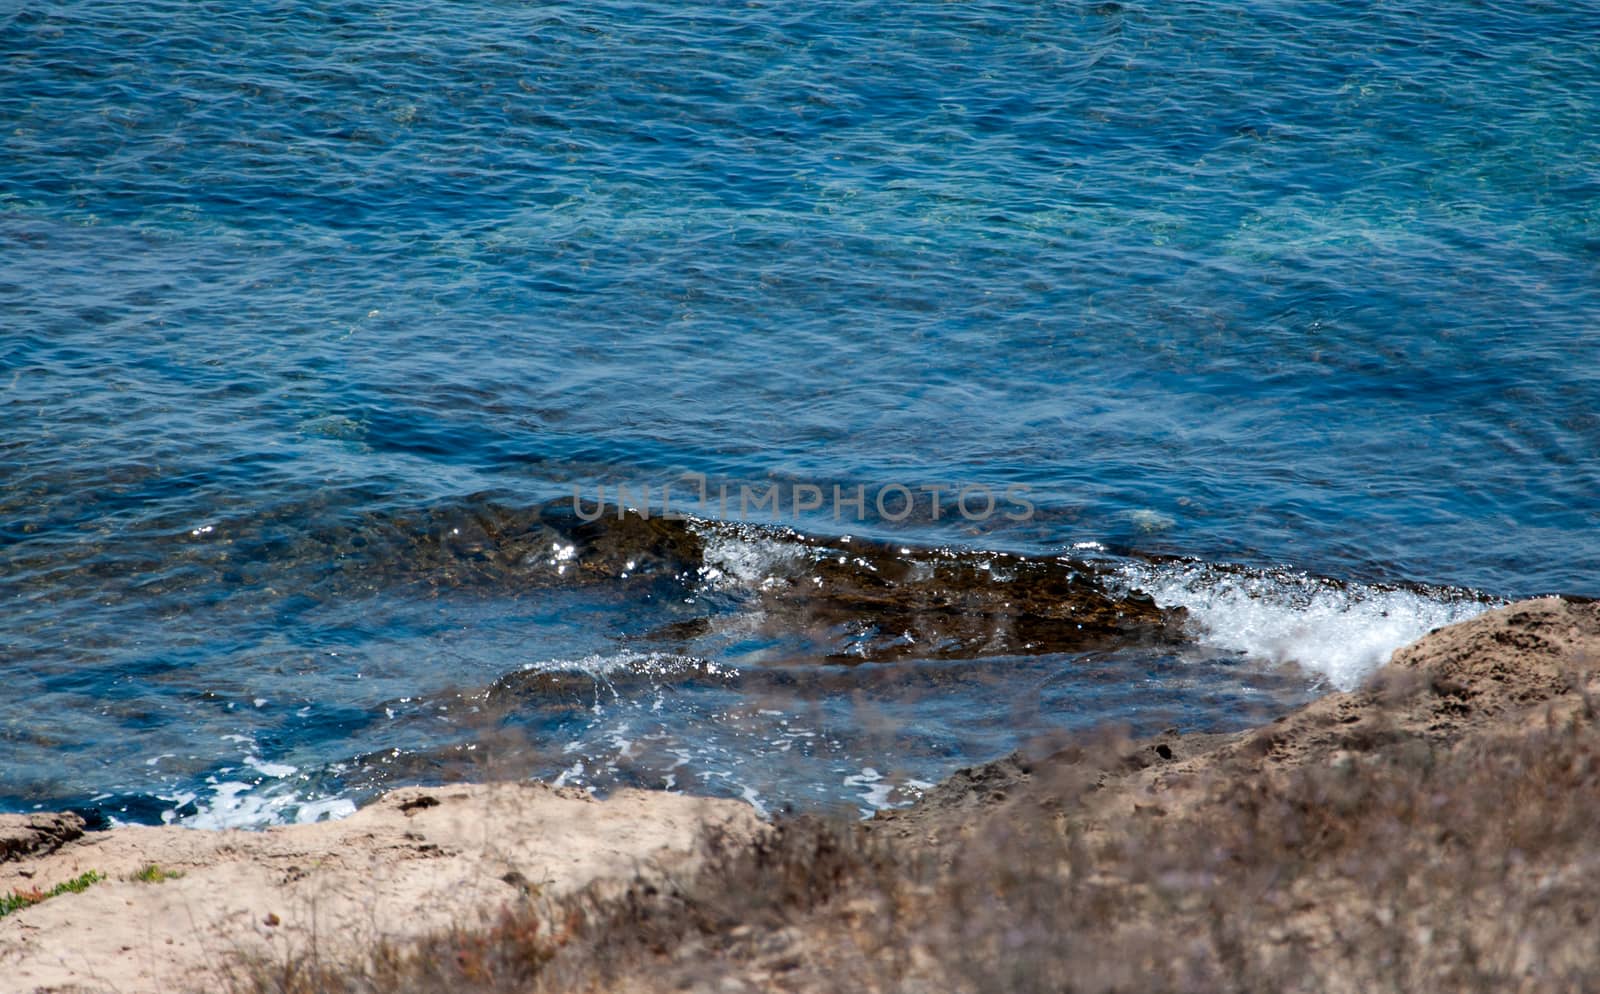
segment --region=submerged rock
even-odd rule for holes
[[[760,605],[772,623],[802,631],[835,630],[847,636],[847,645],[833,656],[842,660],[877,661],[911,658],[949,659],[996,655],[1073,652],[1096,648],[1184,641],[1181,611],[1165,611],[1143,592],[1117,593],[1091,564],[1060,558],[1032,559],[1004,554],[895,549],[856,540],[846,552],[824,557],[762,589]]]

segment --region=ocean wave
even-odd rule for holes
[[[1278,664],[1296,664],[1339,690],[1349,690],[1387,661],[1394,651],[1436,628],[1468,619],[1501,603],[1463,590],[1448,588],[1407,588],[1344,582],[1288,570],[1252,571],[1212,563],[1128,563],[1117,570],[1127,587],[1146,591],[1164,608],[1182,608],[1188,613],[1188,630],[1200,642]]]

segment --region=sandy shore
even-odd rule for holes
[[[1105,961],[1135,977],[1178,976],[1159,937],[1225,918],[1246,939],[1251,976],[1317,978],[1309,990],[1371,990],[1367,948],[1398,914],[1418,941],[1393,990],[1441,978],[1466,948],[1496,949],[1509,916],[1585,915],[1600,868],[1581,822],[1600,811],[1587,796],[1600,672],[1600,604],[1550,598],[1520,603],[1435,632],[1402,650],[1359,690],[1329,695],[1262,728],[1229,735],[1167,734],[1141,741],[1107,739],[959,771],[912,809],[882,814],[857,830],[866,846],[838,881],[762,926],[744,925],[666,953],[637,952],[635,990],[670,989],[684,969],[715,973],[718,990],[835,990],[846,959],[862,971],[860,989],[943,988],[947,928],[982,937],[965,910],[939,920],[931,894],[965,894],[964,885],[1008,876],[1022,844],[1060,845],[1059,865],[1029,866],[1035,898],[1054,903],[1040,971],[1067,927],[1092,931]],[[249,833],[136,827],[82,835],[70,815],[0,819],[0,893],[51,885],[93,869],[110,880],[0,918],[0,971],[8,990],[149,992],[215,988],[203,978],[236,952],[286,957],[315,943],[325,956],[359,955],[379,938],[401,938],[474,922],[536,894],[548,896],[687,858],[700,828],[722,824],[736,842],[764,831],[744,804],[629,791],[606,801],[531,784],[399,790],[343,821]],[[1493,977],[1590,976],[1589,933],[1560,919],[1513,934]],[[886,946],[905,954],[892,979],[864,967]],[[1196,977],[1226,966],[1219,945],[1191,953]],[[185,875],[155,884],[128,879],[149,863]],[[901,879],[932,856],[945,867],[904,887],[874,870]],[[1261,894],[1236,906],[1226,892],[1237,873]],[[1098,901],[1115,910],[1102,918],[1073,917]],[[1500,818],[1500,791],[1520,792]],[[1089,956],[1068,963],[1076,985]],[[1189,838],[1209,839],[1198,853],[1184,850]],[[1526,863],[1498,866],[1502,849]],[[1448,890],[1457,907],[1433,901]]]

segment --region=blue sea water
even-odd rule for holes
[[[1236,727],[1358,679],[1410,637],[1504,599],[1549,592],[1600,596],[1600,5],[1527,3],[754,2],[744,3],[105,2],[0,6],[0,810],[71,807],[114,820],[253,825],[340,813],[387,784],[466,770],[746,796],[764,807],[897,804],[959,765],[996,756],[1037,734],[1113,721],[1143,729]],[[1103,572],[1110,587],[1188,610],[1186,641],[1036,649],[1019,640],[927,648],[860,603],[852,620],[797,624],[774,596],[866,542],[889,556],[955,555],[1006,580],[1004,555]],[[694,519],[659,533],[561,515],[574,496],[617,501],[644,512],[673,500]]]

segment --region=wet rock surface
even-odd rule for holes
[[[762,589],[761,607],[774,621],[802,631],[821,629],[841,632],[847,644],[829,658],[881,661],[913,657],[937,659],[968,658],[983,655],[1071,652],[1100,647],[1183,642],[1182,611],[1164,611],[1142,592],[1116,593],[1095,565],[1063,558],[1032,559],[1004,554],[898,549],[855,540],[846,551],[819,557],[805,571]]]

